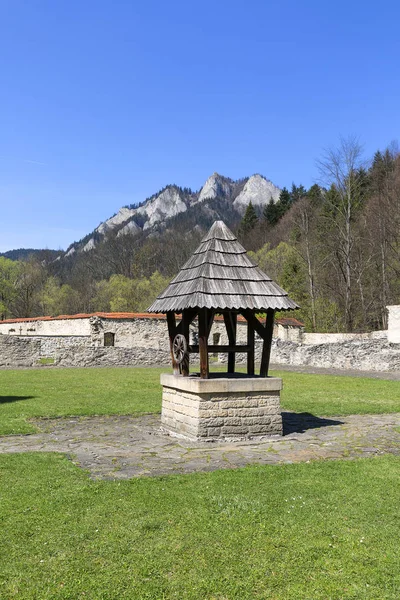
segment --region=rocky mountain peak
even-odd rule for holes
[[[99,237],[106,238],[109,233],[113,232],[120,236],[128,234],[137,235],[144,231],[149,231],[153,228],[164,224],[169,219],[175,217],[189,210],[195,211],[192,216],[196,221],[201,214],[207,219],[212,218],[215,213],[215,208],[211,207],[212,201],[225,201],[226,205],[226,210],[230,210],[239,219],[246,209],[250,201],[257,207],[265,206],[272,199],[277,202],[280,194],[280,189],[264,177],[258,174],[235,181],[214,172],[207,180],[199,193],[194,193],[188,188],[183,189],[175,185],[169,185],[149,198],[140,206],[121,207],[116,214],[99,225],[93,233],[69,248],[66,256],[71,256],[76,251],[83,251],[88,252],[96,247]]]
[[[118,232],[117,237],[128,234],[128,233],[132,235],[136,235],[141,232],[141,228],[136,224],[134,220],[130,220],[127,224],[122,227]]]
[[[264,206],[269,203],[271,197],[275,203],[279,198],[281,190],[270,181],[261,175],[255,174],[249,178],[240,194],[236,198],[233,203],[234,207],[242,214],[250,202],[255,206],[259,207]]]
[[[145,230],[150,228],[159,222],[176,215],[187,210],[187,206],[182,197],[180,189],[172,185],[166,187],[160,194],[136,210],[136,214],[146,215],[148,218],[143,228]]]
[[[231,193],[232,182],[228,179],[220,175],[215,171],[207,180],[200,192],[198,197],[197,202],[201,202],[207,199],[213,199],[217,197],[228,197]]]

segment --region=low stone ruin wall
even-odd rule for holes
[[[44,362],[54,361],[54,365],[65,367],[116,366],[148,366],[170,364],[170,358],[167,335],[157,348],[142,346],[130,348],[116,347],[94,347],[90,345],[90,338],[86,336],[72,338],[29,338],[0,335],[0,367],[30,367],[37,366]],[[271,354],[271,362],[275,364],[370,371],[400,371],[400,344],[392,344],[383,339],[357,340],[343,342],[319,344],[304,344],[274,339]],[[210,360],[226,363],[228,354],[210,355]],[[256,362],[261,359],[261,340],[256,336]],[[246,363],[246,354],[238,354],[237,363]],[[196,356],[191,356],[192,364],[196,363]]]
[[[377,331],[365,333],[308,333],[302,332],[298,340],[292,339],[287,341],[298,341],[304,344],[314,345],[317,344],[329,344],[347,342],[356,342],[366,340],[374,340],[378,339],[383,340],[387,340],[388,336],[387,330],[380,330],[382,331]]]
[[[278,365],[307,366],[320,368],[351,369],[365,371],[400,371],[400,344],[391,344],[382,339],[370,340],[355,340],[343,342],[316,344],[302,344],[273,338],[271,353],[271,363]],[[261,339],[257,338],[255,348],[255,361],[260,363],[262,346]],[[238,354],[235,362],[244,364],[246,360],[246,354]],[[218,362],[223,364],[227,363],[227,354],[218,354]]]
[[[298,344],[274,339],[271,355],[271,361],[275,364],[340,369],[347,369],[382,372],[387,371],[400,371],[400,344],[392,344],[384,340],[362,340],[323,344],[310,345]]]
[[[124,366],[150,366],[164,364],[169,364],[170,360],[169,348],[157,350],[140,347],[134,348],[102,347],[90,347],[90,338],[85,337],[65,340],[61,338],[24,338],[0,335],[0,368],[36,367],[44,364],[48,366],[52,364],[56,366],[67,367]]]
[[[12,337],[13,336],[0,335],[0,368],[9,367],[31,367],[37,365],[41,357],[41,346],[40,341],[32,339],[24,339]]]
[[[111,367],[122,366],[153,366],[170,364],[170,355],[169,350],[150,350],[147,348],[133,348],[101,347],[97,348],[89,347],[81,347],[67,350],[59,354],[55,364],[62,367],[86,367],[107,366]]]

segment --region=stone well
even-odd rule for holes
[[[170,434],[201,441],[224,441],[249,439],[263,436],[282,435],[282,421],[280,403],[280,392],[282,388],[282,379],[273,377],[249,377],[237,373],[230,376],[224,373],[213,373],[208,380],[197,377],[184,377],[180,375],[161,374],[162,396],[162,411],[161,424]]]
[[[268,377],[274,323],[275,311],[295,310],[299,307],[283,290],[248,257],[246,251],[223,221],[216,221],[202,240],[198,247],[176,276],[148,309],[149,313],[166,313],[173,373],[161,375],[162,395],[162,426],[171,434],[202,441],[232,441],[282,434],[282,420],[280,406],[281,379]],[[216,354],[227,353],[227,373],[210,373],[209,353]],[[225,344],[219,344],[219,337],[209,341],[215,316],[222,316],[226,332]],[[235,372],[236,357],[242,353],[247,355],[247,374]],[[255,334],[261,339],[262,346],[260,355],[259,376],[255,376]],[[238,343],[237,323],[240,316],[247,322],[247,338]],[[190,355],[198,355],[200,371],[197,376],[190,376]],[[197,320],[197,336],[190,336],[190,326]]]

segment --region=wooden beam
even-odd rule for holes
[[[247,309],[240,312],[244,316],[248,323],[251,323],[253,327],[259,336],[264,340],[266,337],[266,330],[265,328],[255,315],[254,312],[249,309]]]
[[[267,309],[267,313],[265,329],[265,337],[263,343],[261,362],[260,369],[260,377],[267,377],[268,375],[269,366],[271,349],[273,332],[274,318],[275,311],[271,309]]]
[[[208,327],[207,308],[201,308],[198,313],[199,333],[199,342],[200,364],[200,378],[209,378],[208,348]]]
[[[236,336],[237,318],[237,314],[230,311],[230,312],[222,314],[223,316],[230,346],[236,346]],[[228,373],[235,373],[235,352],[234,350],[228,353]]]
[[[173,341],[177,333],[176,334],[177,329],[176,325],[175,314],[174,312],[168,312],[166,313],[168,329],[170,345],[170,349],[172,362],[173,372],[175,375],[179,375],[179,366],[175,360],[173,352]]]
[[[254,376],[255,370],[255,331],[254,327],[252,323],[248,321],[247,324],[247,343],[249,350],[247,356],[247,374],[250,376]]]
[[[196,317],[198,313],[198,309],[187,309],[186,312],[186,317],[188,326],[191,326],[190,325]],[[180,322],[176,327],[176,329],[175,336],[179,333],[183,334],[183,317]]]

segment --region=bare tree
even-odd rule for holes
[[[322,182],[330,189],[325,196],[325,202],[328,206],[325,214],[335,238],[336,253],[344,288],[344,317],[346,329],[352,332],[354,325],[353,296],[353,249],[355,241],[353,224],[357,212],[361,205],[365,180],[364,164],[362,160],[362,147],[356,137],[341,138],[339,146],[335,148],[327,149],[318,164]]]
[[[319,209],[310,198],[305,197],[298,201],[291,211],[290,215],[295,234],[295,240],[294,247],[301,257],[305,264],[306,268],[311,306],[311,320],[313,332],[317,330],[316,291],[316,264],[318,260],[318,240],[315,234],[319,213]]]

